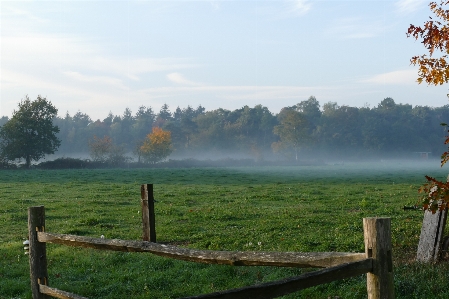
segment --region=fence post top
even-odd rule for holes
[[[39,206],[32,206],[27,209],[30,209],[43,208],[44,206],[45,205],[41,205]]]

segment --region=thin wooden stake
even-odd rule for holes
[[[38,241],[37,233],[38,231],[42,232],[45,228],[45,211],[44,206],[40,206],[36,207],[30,207],[28,210],[28,215],[29,247],[30,275],[32,294],[33,299],[51,298],[46,295],[39,292],[39,284],[48,285],[47,261],[46,252],[46,243],[42,243]]]
[[[367,258],[373,258],[373,268],[371,272],[367,273],[367,287],[368,299],[394,299],[393,271],[392,258],[391,231],[391,222],[390,218],[363,218],[365,246],[365,251]]]
[[[145,184],[141,186],[141,192],[142,212],[143,234],[143,241],[157,242],[156,241],[155,216],[154,207],[153,184]]]

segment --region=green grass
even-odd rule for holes
[[[320,166],[314,167],[290,167],[106,170],[0,171],[0,298],[31,298],[28,259],[24,254],[22,242],[27,238],[27,207],[44,204],[46,211],[46,230],[50,232],[123,239],[141,239],[140,184],[154,183],[157,238],[159,242],[200,249],[225,250],[302,251],[329,251],[364,252],[362,217],[384,216],[392,218],[392,233],[396,294],[397,298],[449,298],[449,266],[445,263],[434,265],[421,265],[414,262],[422,221],[422,211],[402,211],[403,206],[416,204],[420,195],[416,193],[426,174],[445,179],[447,172],[439,168],[438,163],[422,163],[411,166],[404,163],[368,163],[359,165]],[[199,264],[167,259],[143,253],[125,253],[98,251],[47,244],[50,286],[93,298],[177,298],[261,283],[301,274],[311,270],[284,268],[258,267],[237,267]],[[334,295],[343,298],[366,298],[366,280],[363,276],[338,281],[292,294],[284,298],[327,298]]]

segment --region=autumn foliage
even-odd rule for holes
[[[421,42],[428,51],[428,55],[415,56],[411,58],[411,64],[419,66],[418,74],[419,78],[417,79],[418,83],[426,82],[427,84],[440,85],[449,81],[449,64],[447,60],[449,53],[449,10],[444,7],[449,4],[449,1],[441,1],[440,3],[432,2],[429,5],[430,9],[436,16],[435,20],[431,17],[426,21],[422,27],[412,25],[408,28],[407,37],[412,37],[416,39],[422,39]],[[429,176],[425,176],[428,182],[419,189],[420,193],[424,193],[422,200],[423,208],[434,213],[438,210],[442,211],[448,207],[449,203],[449,182],[443,182]],[[445,151],[441,157],[441,167],[449,160],[449,151]],[[449,137],[446,137],[445,144],[449,144]],[[435,58],[435,50],[440,56]],[[447,127],[447,123],[442,125]]]
[[[419,77],[417,80],[419,84],[424,81],[429,84],[440,85],[449,81],[449,65],[447,60],[449,52],[449,10],[444,8],[449,2],[449,1],[442,1],[438,4],[432,1],[429,5],[430,9],[435,15],[437,19],[429,18],[422,27],[412,25],[408,28],[407,37],[412,37],[417,40],[422,38],[421,42],[428,51],[428,55],[424,54],[419,56],[415,56],[411,58],[411,64],[420,66],[419,67],[418,73]],[[435,57],[437,52],[440,57]]]
[[[148,134],[143,144],[140,148],[142,156],[145,161],[153,164],[163,160],[170,155],[172,151],[171,136],[171,131],[165,131],[158,127],[153,127],[152,133]]]
[[[449,181],[443,182],[436,179],[432,177],[425,175],[428,182],[419,189],[419,193],[424,193],[422,200],[423,209],[429,210],[434,214],[437,210],[441,211],[449,207]],[[441,166],[442,166],[449,161],[449,152],[447,151],[442,154],[441,159]],[[449,136],[446,136],[445,144],[449,144]]]

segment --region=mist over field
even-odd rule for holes
[[[341,106],[333,102],[321,104],[313,95],[306,100],[292,106],[283,108],[280,113],[274,114],[266,107],[259,105],[252,107],[246,106],[233,111],[222,109],[207,111],[203,106],[172,109],[165,103],[157,113],[150,107],[141,106],[134,112],[128,108],[120,115],[109,114],[102,120],[92,120],[90,116],[80,111],[73,115],[66,113],[64,117],[57,116],[52,123],[60,129],[56,136],[62,141],[55,155],[47,156],[44,160],[50,160],[62,157],[85,159],[96,159],[92,155],[92,142],[106,137],[122,162],[140,162],[141,146],[155,127],[169,134],[170,153],[160,160],[250,160],[259,163],[278,161],[283,163],[304,164],[339,163],[346,161],[378,161],[382,159],[407,159],[411,160],[438,159],[445,150],[444,140],[448,129],[440,124],[449,121],[449,105],[441,107],[414,106],[407,104],[396,104],[393,98],[386,98],[379,103],[377,107],[355,107]],[[8,121],[8,117],[1,117],[0,126]]]

